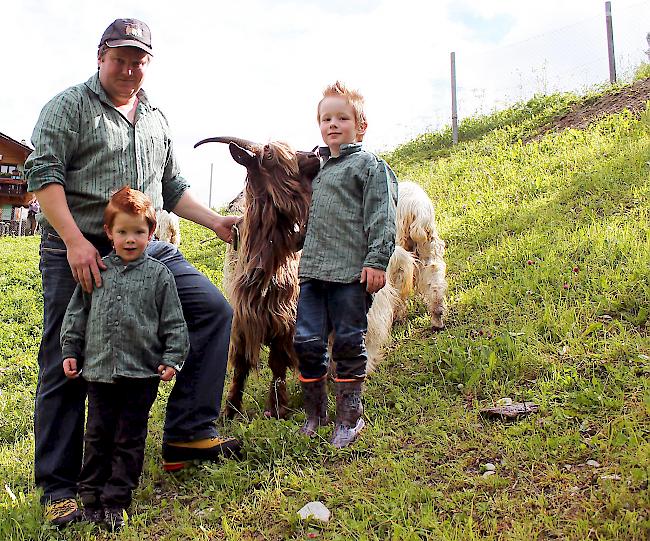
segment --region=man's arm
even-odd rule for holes
[[[41,206],[41,210],[51,225],[59,235],[67,247],[67,257],[74,278],[86,292],[91,292],[93,288],[93,280],[97,287],[101,287],[101,280],[100,269],[104,270],[106,268],[97,249],[83,236],[70,212],[66,198],[64,187],[57,183],[50,183],[39,189],[36,193]]]
[[[216,233],[219,238],[228,243],[232,241],[231,227],[241,218],[238,216],[224,216],[220,215],[200,202],[186,189],[173,209],[174,213],[180,216],[210,229]]]

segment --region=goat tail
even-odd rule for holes
[[[414,277],[416,265],[416,260],[414,255],[397,244],[389,262],[386,273],[387,275],[387,281],[393,288],[397,290],[402,298],[406,298],[414,288]]]

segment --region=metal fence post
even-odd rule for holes
[[[611,6],[611,2],[607,1],[605,4],[606,18],[606,22],[607,40],[608,48],[609,70],[610,83],[616,83],[616,72],[614,51],[613,32],[612,21]]]
[[[455,56],[455,52],[451,52],[451,86],[452,108],[452,141],[455,146],[458,142],[458,123],[456,93],[456,79]]]

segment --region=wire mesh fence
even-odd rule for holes
[[[509,107],[515,103],[529,100],[535,96],[566,92],[581,94],[608,84],[610,79],[605,14],[605,1],[598,10],[585,14],[585,18],[577,22],[558,27],[551,31],[504,45],[484,50],[456,48],[450,42],[450,52],[455,51],[456,98],[459,123],[465,118],[486,114]],[[624,6],[618,6],[615,0],[611,4],[613,31],[614,55],[618,82],[630,82],[639,66],[650,61],[650,1],[646,0]],[[405,119],[400,127],[400,137],[404,142],[426,132],[436,131],[451,125],[452,109],[451,84],[449,80],[450,69],[446,74],[448,82],[432,81],[432,108],[430,113],[413,118]]]

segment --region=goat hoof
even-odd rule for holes
[[[238,412],[236,408],[230,406],[226,406],[223,411],[222,414],[226,419],[230,420],[234,419]]]
[[[269,410],[271,409],[266,409],[263,414],[265,418],[270,419],[274,419],[283,420],[289,417],[289,409],[286,407],[280,407],[279,409]]]

